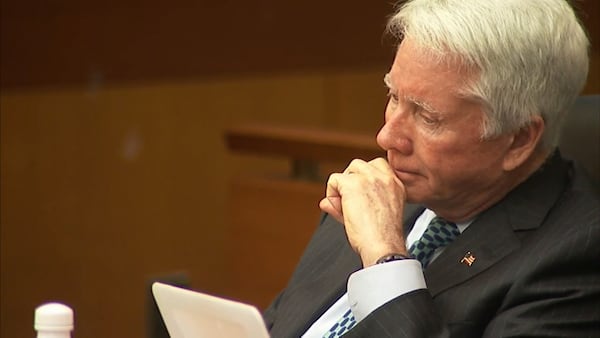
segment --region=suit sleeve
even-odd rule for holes
[[[441,317],[437,311],[432,299],[428,291],[424,289],[420,289],[403,295],[387,303],[373,312],[345,335],[344,337],[354,338],[361,337],[395,337],[404,338],[427,337],[449,337],[450,333],[445,326]]]
[[[282,296],[281,292],[272,302],[269,306],[262,314],[265,325],[269,331],[270,331],[275,321],[277,312],[277,308],[280,300]]]

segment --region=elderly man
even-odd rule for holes
[[[600,334],[600,241],[599,200],[590,183],[556,149],[564,115],[584,85],[588,69],[588,41],[571,7],[563,0],[416,0],[404,3],[390,20],[387,28],[401,41],[391,69],[384,77],[390,93],[383,126],[376,139],[387,152],[387,159],[354,160],[343,173],[331,174],[321,208],[326,213],[288,285],[263,315],[273,337],[423,337],[592,336]]]

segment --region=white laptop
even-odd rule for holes
[[[152,292],[171,338],[190,338],[217,337],[240,338],[270,338],[261,315],[256,307],[249,305],[161,283],[155,282],[152,286]]]

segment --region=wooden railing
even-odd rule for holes
[[[370,159],[383,155],[383,151],[377,146],[374,135],[370,135],[330,130],[254,124],[255,125],[243,125],[232,127],[226,130],[225,137],[228,149],[233,152],[258,155],[268,157],[279,157],[288,158],[291,162],[292,171],[289,178],[313,180],[317,178],[319,165],[325,162],[341,162],[346,163],[355,158]]]

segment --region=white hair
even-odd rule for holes
[[[484,102],[486,117],[482,130],[482,138],[488,138],[526,126],[534,115],[541,115],[545,123],[545,130],[541,144],[548,149],[557,145],[565,115],[585,84],[589,65],[589,41],[573,10],[565,0],[412,0],[404,3],[388,22],[388,31],[400,39],[409,39],[425,50],[441,58],[458,58],[461,63],[476,70],[478,75],[473,84],[468,84],[465,89],[466,94]]]

